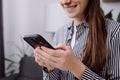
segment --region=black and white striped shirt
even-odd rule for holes
[[[107,43],[106,44],[109,51],[107,64],[104,71],[101,72],[103,73],[97,74],[91,70],[87,67],[81,79],[82,80],[120,80],[120,23],[107,19],[106,22],[107,27],[108,27],[107,31],[108,31],[107,39]],[[82,50],[84,49],[87,38],[89,28],[87,27],[89,27],[87,23],[88,22],[84,22],[75,28],[77,28],[76,38],[75,43],[73,49],[75,56],[81,60]],[[62,43],[67,45],[71,45],[70,44],[69,40],[70,42],[72,38],[71,34],[72,36],[72,30],[73,30],[71,26],[72,26],[72,22],[68,24],[63,27],[57,31],[54,38],[53,45],[57,45],[58,43]],[[46,80],[75,80],[75,76],[70,72],[68,71],[64,71],[57,69],[56,68],[53,72],[49,73],[47,73],[43,71],[43,77],[44,75],[43,79]]]

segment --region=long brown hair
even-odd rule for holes
[[[89,24],[89,28],[88,37],[85,49],[83,55],[84,55],[83,58],[83,63],[94,71],[94,72],[99,73],[102,71],[106,63],[107,57],[107,51],[106,44],[107,32],[105,23],[104,14],[101,8],[100,7],[100,0],[89,0],[88,6],[87,7],[85,13],[87,15],[87,19],[86,19]]]

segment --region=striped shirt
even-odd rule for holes
[[[107,40],[106,44],[109,51],[107,63],[104,70],[101,73],[97,74],[90,69],[89,68],[89,67],[86,68],[84,73],[80,80],[120,80],[120,23],[107,19],[106,19],[107,31],[108,35],[107,36]],[[77,58],[81,60],[82,58],[81,59],[82,54],[82,50],[84,49],[86,41],[87,41],[88,31],[89,31],[89,27],[88,23],[84,21],[84,22],[76,27],[77,29],[75,43],[73,49],[74,54]],[[53,44],[53,45],[57,45],[58,43],[62,43],[66,45],[70,46],[73,31],[74,31],[72,26],[72,22],[68,24],[63,27],[56,32],[54,37]],[[74,75],[70,72],[68,71],[64,71],[57,69],[54,70],[54,71],[50,73],[45,73],[47,72],[43,71],[43,80],[76,80]]]

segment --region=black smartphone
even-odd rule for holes
[[[53,48],[51,44],[50,46],[50,42],[49,44],[47,40],[44,40],[46,39],[42,37],[42,36],[38,34],[34,34],[32,35],[25,35],[23,38],[26,42],[34,48],[38,47],[36,46],[42,47],[40,46],[44,46],[48,48],[54,49],[54,46]]]

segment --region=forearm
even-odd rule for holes
[[[72,68],[71,69],[72,74],[73,73],[76,78],[76,80],[89,80],[87,79],[92,80],[100,79],[104,80],[104,79],[92,71],[87,67],[80,61],[79,60],[74,63],[78,64],[76,65]]]

